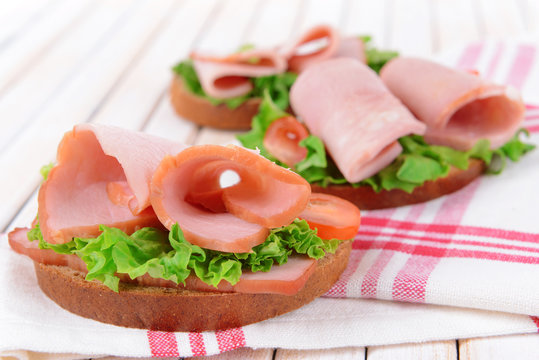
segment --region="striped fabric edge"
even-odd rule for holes
[[[242,328],[230,328],[232,329],[221,330],[213,332],[196,332],[182,333],[166,332],[147,330],[147,338],[151,356],[156,358],[165,357],[183,357],[212,355],[222,353],[241,348],[246,346],[246,338]],[[185,347],[180,347],[177,337],[187,335],[187,342],[181,342]]]

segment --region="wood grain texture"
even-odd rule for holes
[[[372,37],[371,43],[378,47],[385,48],[389,47],[388,41],[389,36],[388,27],[390,19],[388,16],[388,10],[390,5],[388,0],[383,1],[361,0],[350,1],[349,7],[343,18],[342,29],[345,34],[352,35],[368,35]]]
[[[431,8],[432,4],[430,0],[393,0],[387,16],[390,16],[389,30],[390,28],[388,47],[397,50],[403,55],[426,56],[432,53],[433,44],[432,35]]]
[[[194,360],[234,360],[238,359],[247,360],[272,360],[274,351],[273,349],[258,349],[243,348],[221,354],[211,356],[199,357],[190,357],[185,359]]]
[[[359,347],[344,347],[342,348],[314,350],[303,350],[281,349],[277,349],[275,355],[275,360],[325,360],[339,359],[340,360],[348,360],[365,359],[365,348]]]
[[[525,30],[525,21],[519,8],[518,1],[502,1],[478,0],[478,12],[483,20],[485,34],[492,38],[513,39],[524,34]],[[503,18],[503,22],[499,20]]]
[[[120,26],[106,25],[112,33],[102,35],[108,35],[106,42],[90,56],[86,54],[87,59],[76,69],[58,89],[40,89],[48,96],[51,91],[55,96],[31,118],[31,122],[24,124],[24,120],[18,117],[25,107],[20,105],[20,100],[10,98],[9,103],[13,105],[14,112],[7,110],[0,104],[0,121],[6,118],[21,122],[16,125],[10,125],[11,132],[2,133],[0,136],[11,136],[10,142],[6,137],[0,158],[0,165],[12,174],[12,180],[2,187],[0,197],[9,199],[7,206],[0,209],[0,229],[5,226],[13,209],[17,209],[28,195],[39,184],[39,174],[35,171],[41,166],[53,160],[56,148],[63,133],[76,124],[87,121],[132,60],[144,46],[155,28],[174,2],[170,0],[162,1],[158,7],[151,1],[145,0],[132,9],[129,15],[125,14],[126,9],[118,5],[109,7],[120,9],[112,11],[108,7],[102,16],[106,19],[110,17],[112,22],[119,21]],[[33,87],[39,86],[39,79],[31,79],[26,86]],[[31,98],[27,98],[30,110],[36,105]],[[92,25],[99,28],[99,16]],[[118,14],[124,14],[125,20],[118,20]],[[81,36],[78,41],[88,40]],[[32,89],[32,93],[38,93],[38,90]],[[13,135],[20,132],[14,140]]]
[[[0,94],[13,83],[17,81],[18,77],[23,76],[33,64],[37,64],[50,48],[58,42],[71,31],[78,21],[82,21],[82,16],[88,16],[91,11],[98,7],[97,3],[87,0],[79,1],[56,1],[55,5],[47,12],[46,16],[42,16],[34,20],[31,27],[17,36],[14,41],[9,41],[0,46]]]
[[[507,359],[524,360],[534,360],[539,358],[539,334],[528,334],[526,335],[518,335],[490,337],[462,340],[459,341],[459,348],[460,360],[503,360]]]
[[[462,45],[462,39],[465,38],[470,42],[479,40],[480,27],[476,20],[472,2],[468,0],[435,0],[432,3],[433,13],[433,51],[442,51],[457,47]]]
[[[394,345],[369,347],[367,353],[367,360],[386,360],[403,359],[428,360],[457,360],[457,350],[455,341],[441,341],[439,342],[434,342],[411,344]]]

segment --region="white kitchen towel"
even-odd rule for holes
[[[537,211],[539,207],[539,150],[535,150],[497,176],[484,176],[459,192],[427,203],[390,210],[363,212],[361,229],[355,240],[349,264],[342,277],[326,295],[301,309],[274,319],[236,329],[201,333],[170,333],[121,328],[85,319],[62,310],[38,290],[31,260],[11,252],[4,237],[0,242],[0,354],[22,354],[18,350],[57,354],[140,356],[182,356],[214,354],[242,347],[273,347],[307,349],[330,348],[342,346],[363,346],[532,332],[538,332],[539,325],[539,216]],[[539,64],[537,50],[533,45],[488,42],[473,44],[442,59],[448,64],[478,71],[497,82],[510,84],[522,90],[528,104],[539,104]],[[539,107],[528,105],[525,126],[532,132],[529,141],[539,145]]]
[[[72,314],[62,309],[41,292],[35,278],[32,261],[11,251],[4,236],[0,241],[0,303],[0,356],[13,355],[21,356],[21,349],[40,353],[40,359],[45,359],[44,353],[50,354],[50,359],[56,359],[61,354],[82,354],[93,357],[107,355],[151,357],[173,357],[216,354],[241,347],[310,349],[331,348],[343,346],[364,346],[506,334],[537,332],[538,326],[530,316],[420,304],[413,304],[363,299],[343,299],[321,298],[294,312],[256,324],[222,331],[198,333],[172,333],[123,328],[98,322]]]

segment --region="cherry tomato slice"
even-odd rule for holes
[[[280,161],[291,167],[303,159],[304,159],[307,154],[307,150],[299,145],[299,142],[308,136],[308,131],[303,125],[292,116],[288,116],[275,120],[268,128],[264,137],[263,143],[268,152]]]
[[[332,195],[320,193],[312,193],[309,203],[306,208],[298,217],[307,221],[311,229],[317,229],[319,237],[323,239],[338,239],[342,240],[351,239],[356,236],[360,223],[360,211],[355,205],[348,201]]]

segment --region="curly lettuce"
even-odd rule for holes
[[[402,153],[389,165],[374,175],[360,182],[351,184],[344,178],[331,158],[327,156],[324,144],[318,136],[310,135],[298,144],[307,149],[307,154],[305,158],[296,164],[293,169],[310,183],[315,183],[324,187],[331,185],[348,184],[355,187],[364,185],[372,187],[376,191],[399,189],[410,193],[417,187],[423,185],[426,181],[430,181],[447,176],[451,166],[464,170],[468,168],[470,158],[480,159],[488,165],[487,173],[498,174],[502,172],[506,165],[506,159],[516,162],[525,154],[534,149],[536,145],[524,143],[521,139],[521,135],[530,136],[527,130],[521,128],[506,144],[495,150],[491,150],[489,141],[485,139],[479,140],[469,151],[459,151],[449,147],[427,144],[422,136],[412,135],[402,137],[398,140],[403,149]],[[237,137],[244,147],[254,149],[259,147],[262,155],[280,164],[263,146],[263,140],[267,129],[273,121],[289,115],[275,105],[269,95],[265,94],[258,113],[253,119],[252,130]]]
[[[379,73],[383,66],[390,60],[400,55],[398,52],[390,50],[381,50],[373,47],[371,41],[372,40],[371,36],[360,36],[359,38],[364,42],[365,46],[365,53],[368,66],[376,72]]]
[[[334,253],[341,240],[324,240],[316,235],[316,230],[310,229],[306,221],[297,219],[289,225],[271,230],[264,243],[254,247],[250,253],[227,253],[201,248],[186,241],[179,225],[175,223],[170,232],[148,227],[129,235],[118,229],[100,225],[101,234],[94,238],[75,238],[66,244],[50,244],[44,240],[38,224],[28,232],[28,240],[33,241],[38,240],[40,249],[50,249],[58,253],[76,255],[84,261],[88,270],[86,280],[98,280],[114,291],[118,292],[119,282],[118,274],[126,274],[132,279],[147,274],[153,277],[172,281],[177,284],[184,283],[189,274],[194,274],[205,283],[216,287],[222,281],[227,281],[233,285],[238,282],[243,270],[268,272],[274,264],[285,264],[291,254],[304,254],[314,259],[319,259],[327,253]]]
[[[483,160],[487,165],[487,173],[498,174],[502,172],[506,164],[506,159],[516,162],[525,154],[534,149],[535,145],[524,143],[520,138],[521,134],[529,135],[526,130],[521,129],[503,146],[495,150],[490,150],[490,142],[485,139],[479,140],[472,149],[465,151],[460,151],[444,146],[428,145],[421,135],[411,135],[398,139],[403,149],[402,153],[389,165],[374,175],[358,183],[350,184],[357,187],[363,185],[370,186],[376,191],[398,189],[411,193],[416,187],[421,186],[427,181],[431,181],[447,176],[452,165],[464,171],[469,167],[469,160],[473,158]],[[298,173],[311,183],[316,183],[324,187],[330,184],[348,184],[333,162],[327,160],[325,149],[319,145],[312,147],[312,143],[321,143],[320,139],[310,134],[310,138],[305,139],[299,144],[307,149],[307,157],[295,166]]]

